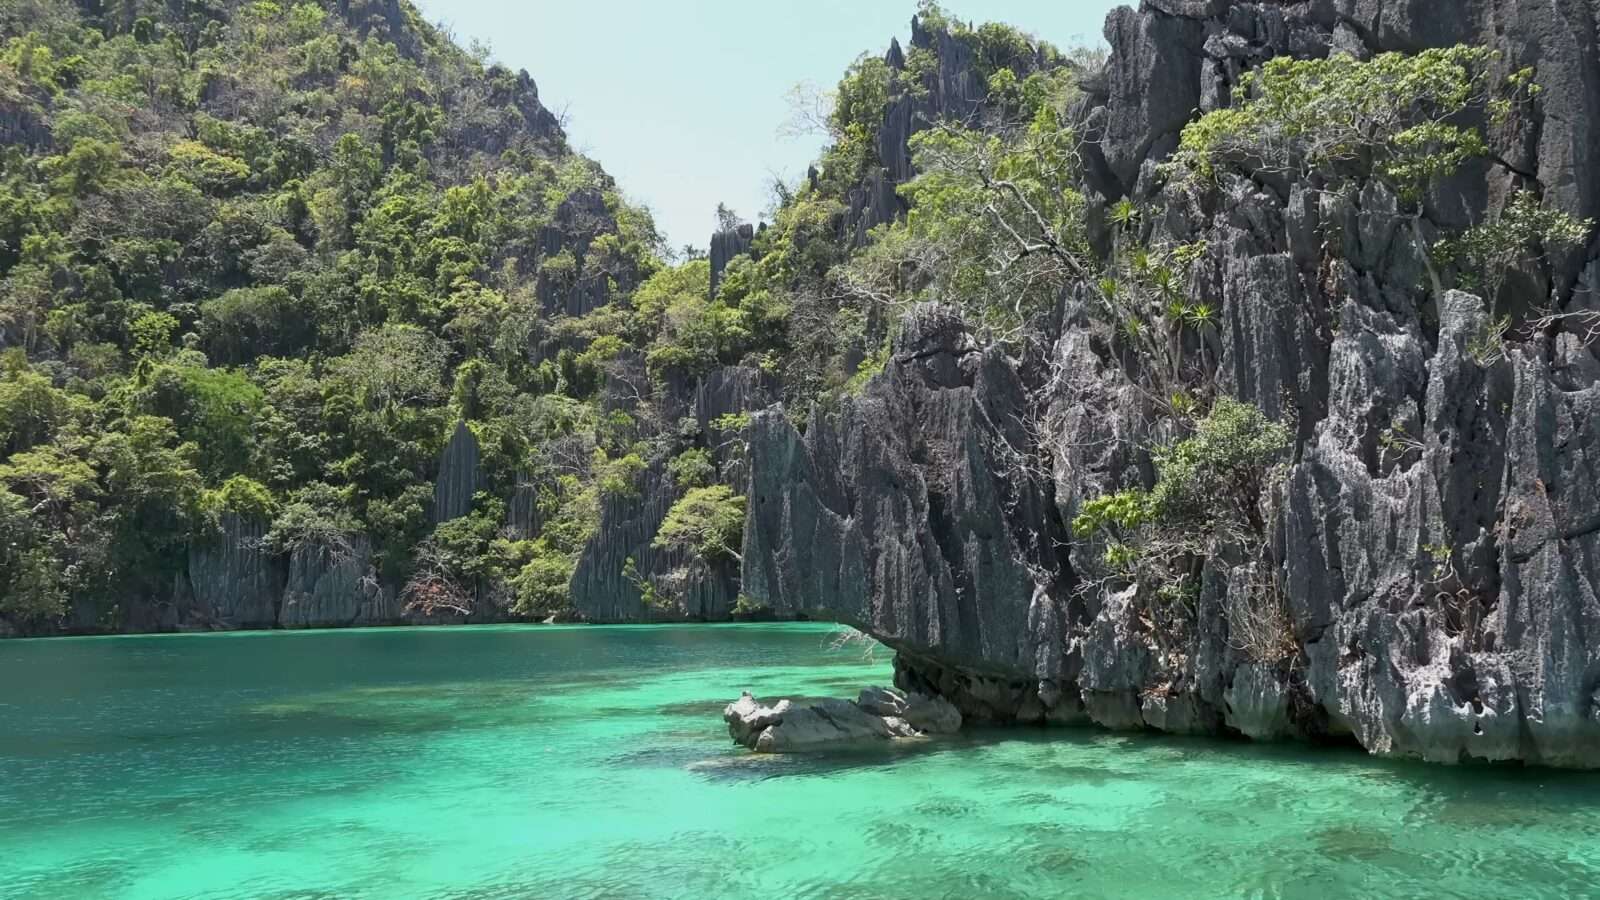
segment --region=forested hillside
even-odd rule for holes
[[[661,268],[659,241],[648,213],[627,203],[595,162],[573,154],[531,80],[463,51],[402,2],[66,2],[11,0],[0,6],[0,134],[5,141],[0,209],[0,442],[0,532],[0,616],[27,630],[278,624],[278,599],[194,596],[222,592],[279,594],[287,577],[313,596],[322,577],[344,570],[343,590],[392,603],[363,617],[375,621],[465,606],[484,565],[516,581],[506,605],[530,614],[560,601],[559,582],[594,521],[596,474],[625,471],[635,439],[623,417],[605,418],[594,399],[601,359],[569,322],[631,292]],[[457,511],[434,509],[440,454],[461,419],[482,443],[482,475]],[[506,501],[537,476],[542,489],[509,530]],[[302,624],[356,617],[310,611]],[[534,517],[551,523],[530,541]]]
[[[894,314],[871,288],[854,289],[839,264],[908,207],[894,189],[911,176],[910,134],[947,113],[991,121],[1062,115],[1073,87],[1058,53],[1005,26],[972,29],[926,8],[911,53],[860,59],[814,124],[831,133],[831,147],[805,183],[781,187],[776,222],[758,231],[724,214],[709,253],[673,258],[645,210],[629,204],[596,163],[573,153],[531,80],[460,48],[403,2],[7,2],[0,6],[0,136],[5,141],[0,226],[0,483],[0,623],[27,632],[496,620],[581,614],[592,618],[727,617],[737,604],[747,413],[782,398],[797,420],[857,389],[882,365]],[[905,122],[892,142],[877,137],[892,104]]]

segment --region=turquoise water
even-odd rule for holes
[[[833,646],[833,630],[812,625],[610,628],[413,629],[0,642],[0,897],[256,898],[783,897],[1574,897],[1600,894],[1600,776],[1380,763],[1354,752],[1061,731],[992,732],[884,749],[784,758],[753,758],[729,744],[718,713],[741,690],[845,695],[890,678],[889,655]]]

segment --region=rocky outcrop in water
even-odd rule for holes
[[[371,542],[364,536],[356,536],[344,547],[307,546],[294,550],[288,558],[288,583],[283,596],[278,625],[287,628],[339,627],[399,621],[401,617],[389,593],[379,581],[372,560]]]
[[[854,743],[954,733],[961,728],[961,714],[952,704],[940,698],[882,688],[867,688],[855,702],[833,698],[797,703],[786,698],[766,707],[747,691],[722,714],[734,742],[761,753],[782,753],[812,751]]]
[[[1396,200],[1378,187],[1345,200],[1289,184],[1224,175],[1214,191],[1188,193],[1165,187],[1154,169],[1196,112],[1226,104],[1242,72],[1268,58],[1482,43],[1503,51],[1505,67],[1537,65],[1543,100],[1492,136],[1502,163],[1465,170],[1429,202],[1424,228],[1463,224],[1523,184],[1580,218],[1597,213],[1593,127],[1600,90],[1595,14],[1587,5],[1481,0],[1443,14],[1436,3],[1351,0],[1236,4],[1150,0],[1107,21],[1111,62],[1085,85],[1086,164],[1099,204],[1129,196],[1154,206],[1145,238],[1207,244],[1208,254],[1190,291],[1217,304],[1222,324],[1214,347],[1219,387],[1293,426],[1294,451],[1273,504],[1269,561],[1286,599],[1291,654],[1267,659],[1252,650],[1236,603],[1247,572],[1221,558],[1206,563],[1189,628],[1176,644],[1156,632],[1139,591],[1101,587],[1101,547],[1072,540],[1065,527],[1089,497],[1153,482],[1147,397],[1073,298],[1063,301],[1062,330],[1042,374],[977,346],[954,313],[925,306],[907,320],[886,371],[833,416],[815,416],[802,434],[775,411],[758,416],[753,429],[743,591],[777,609],[850,623],[895,648],[898,686],[949,698],[969,719],[1006,722],[1091,722],[1112,728],[1357,742],[1373,753],[1446,762],[1485,760],[1600,767],[1600,468],[1594,404],[1600,400],[1600,363],[1581,329],[1558,324],[1519,335],[1503,353],[1484,350],[1490,304],[1463,292],[1431,297],[1412,236],[1395,223]],[[1594,246],[1522,276],[1506,295],[1572,313],[1595,309],[1589,287],[1600,277]]]
[[[887,371],[835,417],[817,412],[802,435],[776,409],[756,417],[751,436],[752,474],[743,568],[745,594],[782,612],[839,620],[870,632],[897,649],[936,646],[945,657],[972,669],[1031,670],[1048,663],[1035,657],[1038,647],[1017,639],[1029,629],[1029,606],[995,599],[1033,596],[1035,580],[1028,561],[1047,563],[1064,536],[1045,490],[1007,463],[1005,439],[1021,446],[1022,385],[1009,361],[998,351],[978,352],[954,312],[925,306],[906,322]],[[1054,565],[1058,573],[1066,561],[1057,554]]]

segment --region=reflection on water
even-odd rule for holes
[[[1504,768],[1441,768],[1373,760],[1358,752],[1086,731],[1003,730],[789,757],[755,757],[730,745],[718,715],[743,688],[760,695],[844,695],[891,678],[888,656],[835,647],[828,626],[762,625],[733,627],[432,629],[0,643],[0,896],[79,897],[831,897],[1147,897],[1586,896],[1600,883],[1600,777]]]

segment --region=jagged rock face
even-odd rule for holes
[[[1008,448],[1027,445],[1019,430],[1024,395],[1018,377],[1002,354],[975,350],[956,316],[938,307],[924,307],[908,320],[887,371],[834,418],[816,413],[802,437],[777,410],[763,413],[752,424],[750,510],[744,540],[744,593],[781,612],[837,619],[867,631],[894,647],[938,657],[974,670],[1033,671],[1050,678],[1061,662],[1047,640],[1020,640],[1023,635],[1060,633],[1058,610],[1030,607],[1037,579],[1061,576],[1061,560],[1051,560],[1062,528],[1040,482],[1015,466]]]
[[[212,540],[199,543],[190,548],[188,570],[189,590],[195,612],[193,619],[228,628],[270,628],[277,624],[279,609],[285,588],[286,572],[262,545],[267,529],[264,523],[229,512],[222,515],[220,533]]]
[[[611,280],[626,291],[637,283],[637,272],[612,273],[587,265],[589,246],[598,235],[617,232],[617,222],[607,207],[602,193],[592,189],[574,191],[556,210],[552,224],[543,228],[539,237],[539,250],[542,258],[548,259],[564,252],[572,254],[574,265],[571,271],[554,273],[541,270],[536,278],[535,291],[546,316],[564,315],[575,318],[585,316],[609,302]]]
[[[35,106],[23,98],[0,98],[0,146],[22,145],[33,149],[50,147],[53,141],[52,136]]]
[[[191,547],[186,575],[181,576],[171,602],[160,605],[160,619],[139,624],[138,630],[211,630],[343,627],[392,624],[415,619],[400,609],[391,587],[381,584],[373,563],[371,543],[364,535],[348,536],[339,546],[303,545],[280,557],[263,545],[267,524],[232,513],[222,514],[219,531]]]
[[[486,106],[510,106],[515,108],[520,117],[500,117],[487,114],[486,110],[475,119],[458,113],[447,123],[459,145],[481,148],[484,153],[497,154],[526,143],[541,144],[547,149],[565,143],[565,135],[556,116],[541,104],[537,86],[526,70],[520,70],[514,75],[496,65],[489,70],[493,77]]]
[[[738,566],[724,563],[701,564],[680,551],[658,549],[651,545],[665,516],[684,491],[672,482],[663,459],[650,467],[632,495],[603,497],[599,527],[580,557],[571,585],[573,609],[582,619],[593,622],[627,622],[693,620],[725,620],[732,615],[739,592]],[[746,481],[746,460],[736,436],[719,435],[711,424],[722,416],[760,410],[772,401],[772,393],[760,371],[746,367],[723,367],[691,382],[668,385],[662,408],[666,422],[692,418],[704,436],[724,482],[741,491]],[[623,575],[628,559],[633,559],[637,578],[656,582],[664,602],[647,606],[639,582]]]
[[[539,500],[541,484],[525,472],[518,472],[517,481],[507,505],[507,527],[516,540],[535,540],[543,533],[545,523],[539,507]]]
[[[712,236],[709,247],[710,283],[710,297],[714,299],[720,285],[722,275],[729,263],[734,259],[749,252],[755,237],[755,230],[752,225],[744,224],[728,230],[719,231]]]
[[[1153,481],[1147,400],[1124,364],[1068,304],[1051,364],[1044,434],[1007,436],[1027,396],[1002,355],[976,351],[953,319],[922,309],[906,324],[887,371],[833,417],[817,417],[801,435],[774,412],[755,421],[743,590],[757,601],[857,626],[896,648],[897,685],[949,698],[973,720],[1091,722],[1114,728],[1353,740],[1374,753],[1439,761],[1498,760],[1600,768],[1600,409],[1600,362],[1579,335],[1552,328],[1502,354],[1485,351],[1489,304],[1461,292],[1433,298],[1411,233],[1394,222],[1395,198],[1376,187],[1346,201],[1290,184],[1227,178],[1205,197],[1163,188],[1154,168],[1196,111],[1225,105],[1242,72],[1275,55],[1367,54],[1475,41],[1505,51],[1505,67],[1535,66],[1547,90],[1536,112],[1491,134],[1506,168],[1469,168],[1430,198],[1425,235],[1495,207],[1518,178],[1535,177],[1554,204],[1582,218],[1596,214],[1600,55],[1591,4],[1481,0],[1464,4],[1351,0],[1239,4],[1148,0],[1140,10],[1114,12],[1106,28],[1113,55],[1084,107],[1090,186],[1106,200],[1129,196],[1158,208],[1148,219],[1153,239],[1208,242],[1192,291],[1219,306],[1221,325],[1210,347],[1222,389],[1293,425],[1295,444],[1276,501],[1269,563],[1285,596],[1295,655],[1263,661],[1231,620],[1248,572],[1239,560],[1208,562],[1189,628],[1177,646],[1159,636],[1137,591],[1100,588],[1100,548],[1068,540],[1063,526],[1089,497]],[[1595,308],[1587,289],[1600,279],[1592,248],[1555,262],[1549,281],[1527,280],[1517,289],[1564,312]],[[1035,476],[1009,448],[1044,451],[1050,472]]]
[[[288,583],[283,597],[279,626],[287,628],[340,627],[356,625],[394,622],[401,618],[390,594],[378,581],[373,565],[370,541],[362,535],[351,539],[347,547],[333,548],[310,546],[294,549],[288,560]]]
[[[976,126],[991,109],[987,104],[988,90],[971,45],[942,30],[925,28],[920,18],[913,18],[911,48],[931,52],[938,63],[915,92],[903,90],[890,98],[874,141],[878,164],[850,191],[842,236],[853,247],[863,246],[871,229],[903,217],[909,208],[897,189],[915,177],[910,140],[918,133],[944,120]],[[896,39],[883,59],[892,70],[904,71],[908,59]],[[1042,65],[1042,58],[1028,63],[1017,61],[1017,65]]]
[[[1430,0],[1303,0],[1299,2],[1226,3],[1209,0],[1145,0],[1139,10],[1118,9],[1109,16],[1105,33],[1112,50],[1107,76],[1090,80],[1087,153],[1096,188],[1108,200],[1131,194],[1144,199],[1156,189],[1153,166],[1170,148],[1193,110],[1207,111],[1227,105],[1241,73],[1267,59],[1285,54],[1307,59],[1341,51],[1359,56],[1468,43],[1500,50],[1504,72],[1534,66],[1543,91],[1534,121],[1518,122],[1493,134],[1495,148],[1513,172],[1533,175],[1556,204],[1583,219],[1600,211],[1600,143],[1594,136],[1600,121],[1600,25],[1593,5],[1577,1],[1469,0],[1445,4]],[[1576,274],[1577,259],[1566,266],[1568,280]]]
[[[1192,19],[1166,15],[1140,14],[1125,6],[1110,13],[1105,30],[1106,41],[1117,50],[1109,63],[1106,80],[1110,93],[1100,139],[1094,143],[1122,193],[1131,193],[1146,160],[1171,152],[1176,146],[1178,134],[1199,103],[1199,80],[1191,75],[1203,38],[1203,25]]]
[[[441,457],[438,477],[435,482],[432,521],[436,524],[464,517],[472,512],[474,497],[482,484],[481,451],[477,439],[464,421],[459,421]]]

